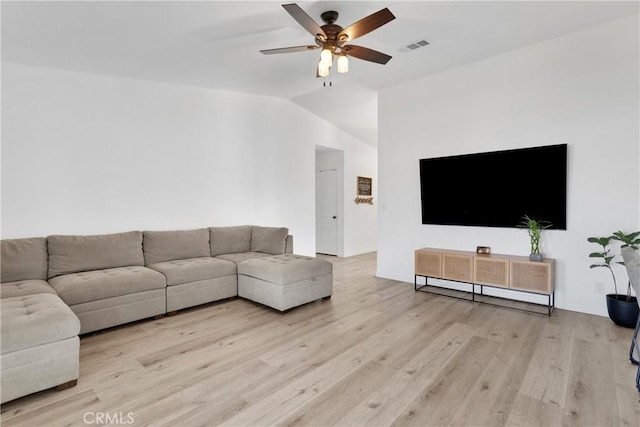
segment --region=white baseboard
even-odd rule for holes
[[[340,255],[340,254],[337,256],[348,257],[353,256],[360,255],[377,251],[377,248],[373,248],[360,250],[354,251],[344,252],[344,254]]]
[[[608,313],[606,307],[602,307],[598,306],[598,307],[587,305],[578,304],[572,303],[563,304],[562,305],[556,304],[556,307],[560,309],[578,312],[582,313],[595,315],[599,316],[608,317]]]

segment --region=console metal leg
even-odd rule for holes
[[[484,285],[478,283],[457,281],[457,280],[446,279],[444,280],[467,284],[471,286],[471,299],[459,296],[434,292],[427,289],[430,287],[439,288],[438,284],[429,285],[428,282],[429,276],[418,275],[414,274],[414,290],[422,292],[429,293],[441,296],[451,297],[468,301],[499,306],[505,308],[515,308],[504,305],[491,302],[483,298],[475,299],[476,295],[485,296],[484,291]],[[543,302],[537,303],[532,303],[539,307],[542,307],[542,310],[532,310],[524,308],[517,308],[516,309],[540,315],[544,315],[544,307],[546,306],[547,310],[547,314],[549,317],[553,313],[555,306],[555,289],[549,294],[537,294],[547,296],[547,305]],[[501,297],[490,293],[486,297],[502,299],[508,299],[510,298]],[[425,285],[418,285],[418,277],[424,277],[425,281]],[[479,292],[476,292],[476,286],[480,287]],[[436,277],[430,276],[435,279],[440,279],[440,277]],[[531,291],[521,291],[527,293],[531,293]],[[492,290],[494,287],[487,285]],[[517,291],[517,289],[510,289],[513,291]],[[468,296],[468,291],[465,292]]]
[[[637,345],[637,342],[638,332],[640,328],[640,317],[639,315],[636,325],[631,344],[629,352],[629,358],[631,362],[635,365],[638,365],[640,361],[634,357],[634,351]]]

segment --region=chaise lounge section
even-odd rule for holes
[[[1,326],[0,340],[1,352],[1,363],[0,404],[36,392],[58,386],[75,385],[79,375],[79,342],[80,322],[70,308],[57,296],[55,290],[46,282],[47,270],[47,244],[44,238],[2,240],[1,248],[2,261],[0,294]]]

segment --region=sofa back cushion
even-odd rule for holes
[[[224,254],[241,253],[251,251],[252,228],[248,225],[244,225],[240,226],[218,227],[209,227],[210,237],[210,248],[212,257]]]
[[[32,238],[8,239],[1,240],[1,275],[0,282],[4,283],[25,280],[46,280],[48,264],[47,257],[47,243],[45,237],[36,237]]]
[[[137,231],[100,235],[53,235],[47,237],[49,253],[49,278],[60,275],[86,271],[129,266],[144,266],[144,259],[142,245],[142,232]]]
[[[288,236],[288,228],[282,227],[270,227],[252,226],[251,245],[251,252],[262,252],[277,255],[285,253],[287,234]]]
[[[143,231],[143,247],[145,264],[149,265],[167,261],[192,258],[205,257],[210,257],[209,234],[209,230],[205,228],[200,229],[167,231]]]

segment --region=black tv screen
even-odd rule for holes
[[[524,216],[550,223],[552,229],[566,229],[567,148],[567,144],[545,146],[424,159],[420,159],[420,172],[422,224],[499,227],[517,227]]]

